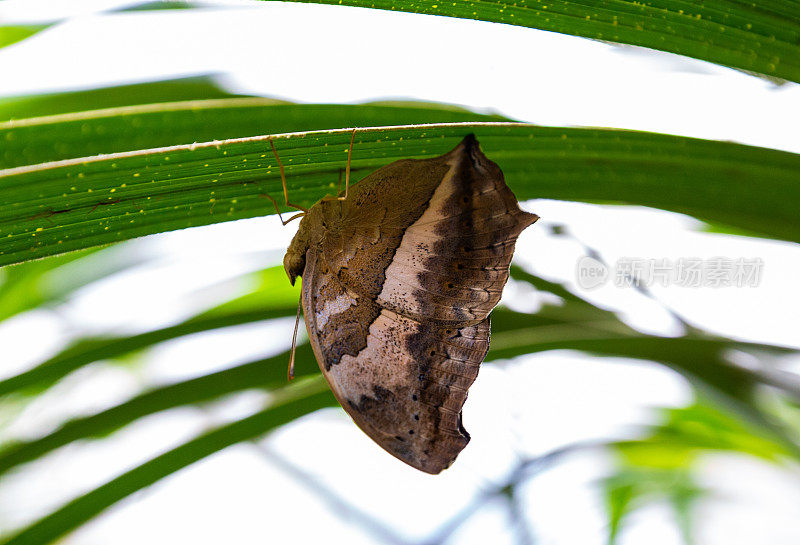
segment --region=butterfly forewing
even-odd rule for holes
[[[517,237],[537,216],[520,211],[515,198],[505,183],[500,169],[485,157],[476,146],[449,158],[450,169],[439,183],[420,218],[407,227],[393,260],[386,272],[386,280],[378,297],[379,304],[407,315],[457,324],[483,320],[499,301],[508,276],[508,269]]]

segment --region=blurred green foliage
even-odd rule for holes
[[[489,156],[499,162],[520,199],[539,197],[646,205],[685,213],[713,223],[714,228],[800,241],[794,203],[800,198],[800,156],[734,144],[627,131],[552,128],[496,124],[508,120],[441,104],[381,103],[358,105],[299,105],[267,99],[231,96],[206,77],[43,96],[0,99],[0,202],[0,264],[18,264],[0,269],[0,322],[34,309],[57,309],[80,288],[141,264],[141,260],[107,244],[146,234],[273,213],[264,195],[280,195],[280,180],[266,141],[258,138],[198,147],[191,143],[300,131],[322,132],[276,140],[290,177],[293,197],[307,206],[335,188],[349,140],[348,127],[385,126],[359,132],[353,164],[357,177],[397,158],[439,155],[467,132],[476,132]],[[605,444],[616,463],[615,472],[602,482],[609,514],[609,542],[618,538],[631,511],[655,501],[667,501],[688,543],[692,541],[693,506],[709,492],[697,484],[698,463],[711,453],[737,453],[782,466],[798,463],[798,387],[730,361],[731,350],[772,358],[794,352],[785,348],[725,339],[689,327],[685,336],[672,338],[643,334],[559,284],[514,267],[513,278],[558,301],[530,314],[499,308],[493,313],[493,343],[487,361],[567,348],[602,357],[622,357],[661,363],[686,377],[696,389],[696,400],[687,407],[662,411],[660,420],[633,439]],[[285,385],[287,353],[259,359],[191,379],[147,389],[93,414],[63,420],[58,427],[38,437],[5,436],[0,448],[0,474],[5,474],[73,442],[98,441],[143,417],[181,406],[203,404],[236,392],[255,390],[271,392],[269,405],[249,417],[216,427],[80,496],[26,527],[4,534],[5,543],[32,545],[53,542],[129,495],[236,442],[254,439],[303,415],[335,403],[319,374],[308,344],[298,347],[297,382]],[[800,13],[794,4],[773,1],[756,5],[725,1],[692,5],[670,0],[644,4],[605,2],[590,6],[564,1],[539,4],[458,1],[443,3],[369,2],[369,6],[503,22],[661,49],[793,81],[800,81]],[[114,361],[188,335],[294,316],[299,291],[288,285],[280,266],[248,274],[250,291],[176,324],[131,335],[74,338],[57,353],[19,373],[0,380],[0,413],[10,414],[49,391],[65,377],[102,361]],[[515,506],[515,488],[532,476],[533,460],[525,462],[496,492]],[[0,27],[0,47],[25,38],[41,28]],[[393,128],[389,125],[471,122],[471,126],[448,125]],[[142,8],[184,7],[155,2]],[[147,148],[187,145],[167,152]],[[64,160],[68,163],[43,167],[39,163]],[[344,0],[345,5],[368,5],[360,0]],[[100,153],[120,155],[86,158]]]

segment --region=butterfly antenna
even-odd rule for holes
[[[295,353],[296,351],[296,342],[299,322],[302,305],[302,295],[298,303],[298,306],[292,341],[290,357],[287,375],[289,381],[293,380],[294,376]]]
[[[281,217],[276,200],[272,197],[268,195],[267,196],[274,204],[283,225],[285,225],[294,220],[305,215],[308,211],[308,209],[296,204],[290,202],[288,196],[288,191],[284,168],[272,139],[270,137],[269,142],[279,167],[283,191],[285,204],[287,206],[301,211],[285,221]]]
[[[346,200],[348,193],[350,176],[352,152],[354,143],[354,139],[356,131],[356,128],[354,128],[351,135],[351,139],[348,151],[348,155],[345,174],[345,191],[344,196],[338,197],[339,200]]]

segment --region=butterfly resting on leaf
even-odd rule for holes
[[[490,313],[500,299],[518,235],[539,217],[521,210],[499,167],[485,156],[471,134],[446,155],[424,160],[402,159],[375,171],[350,189],[346,184],[345,197],[326,197],[303,213],[299,228],[286,253],[283,264],[292,284],[302,276],[302,303],[308,335],[321,370],[342,407],[368,436],[397,458],[422,471],[435,474],[450,466],[470,438],[462,423],[461,410],[489,347]]]

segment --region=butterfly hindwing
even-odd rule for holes
[[[324,258],[309,251],[306,263],[306,272],[313,271],[303,282],[303,300],[309,337],[323,372],[339,402],[361,429],[387,451],[412,466],[429,473],[437,473],[449,466],[470,439],[461,422],[461,410],[489,345],[489,318],[475,325],[458,328],[423,323],[380,307],[371,302],[348,293],[324,262]],[[374,315],[365,332],[352,318],[367,315]]]

